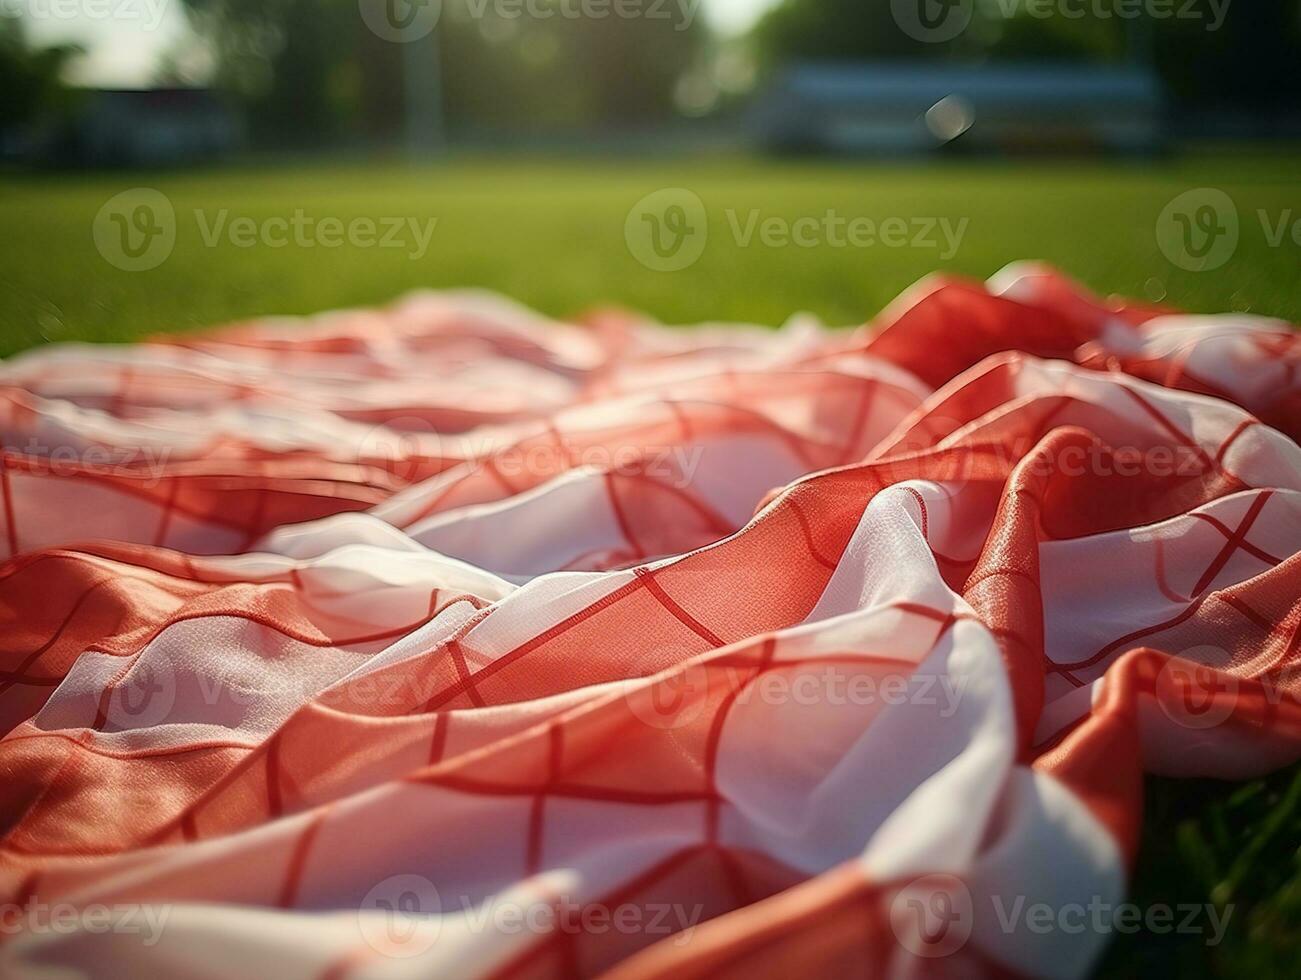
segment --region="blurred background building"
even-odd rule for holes
[[[1164,101],[1159,77],[1145,65],[1113,66],[1069,63],[1001,62],[973,65],[881,60],[843,63],[813,62],[786,67],[752,102],[755,133],[762,146],[774,151],[864,154],[923,153],[944,148],[969,152],[1088,152],[1151,153],[1164,143]]]

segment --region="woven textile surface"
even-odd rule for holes
[[[778,331],[725,324],[672,329],[617,310],[562,324],[484,293],[417,293],[386,309],[254,322],[123,347],[64,345],[25,353],[0,366],[0,528],[0,975],[226,978],[504,977],[1084,976],[1098,959],[1107,931],[1035,928],[1017,909],[1123,902],[1141,825],[1143,773],[1245,779],[1301,757],[1301,345],[1289,324],[1250,315],[1197,316],[1094,296],[1053,270],[1023,262],[984,282],[926,279],[862,329],[841,332],[798,317]]]

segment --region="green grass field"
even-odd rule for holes
[[[453,161],[441,166],[329,166],[81,177],[0,175],[0,355],[54,340],[120,341],[255,315],[383,303],[409,288],[475,285],[493,288],[556,316],[611,302],[641,309],[673,323],[728,318],[776,325],[800,309],[838,324],[862,323],[919,276],[941,268],[983,278],[1015,258],[1041,258],[1057,264],[1096,290],[1129,294],[1202,312],[1245,310],[1301,320],[1301,245],[1287,233],[1273,245],[1270,232],[1301,217],[1301,155],[1202,155],[1143,164],[946,162],[875,165],[712,160],[677,163]],[[1231,912],[1224,942],[1209,949],[1202,934],[1119,935],[1103,967],[1108,976],[1248,977],[1297,975],[1301,948],[1301,768],[1243,785],[1153,780],[1133,899],[1142,905],[1212,902]],[[1187,271],[1161,253],[1155,231],[1161,210],[1177,195],[1202,186],[1222,189],[1237,207],[1241,239],[1231,258],[1215,271]],[[238,244],[225,232],[210,246],[204,232],[223,220],[223,230],[235,219],[324,219],[438,219],[424,255],[406,233],[407,247]],[[697,262],[677,272],[654,271],[637,261],[625,240],[625,222],[634,203],[656,190],[675,187],[698,194],[708,219],[708,240]],[[176,248],[150,271],[122,272],[96,250],[95,215],[112,195],[138,186],[163,193],[175,211]],[[811,218],[942,219],[965,230],[954,254],[945,243],[841,245],[825,240],[807,247],[737,240],[755,208],[758,220]]]
[[[397,166],[309,167],[73,177],[0,177],[0,354],[57,339],[122,340],[264,313],[302,313],[343,305],[383,303],[411,287],[473,284],[501,290],[550,314],[573,314],[601,301],[626,304],[678,323],[714,317],[777,324],[795,310],[809,310],[838,325],[865,321],[917,277],[940,267],[983,278],[1012,259],[1038,257],[1057,263],[1096,289],[1170,301],[1195,311],[1253,310],[1301,320],[1301,293],[1296,276],[1301,247],[1289,238],[1273,248],[1256,215],[1301,217],[1297,191],[1300,153],[1295,156],[1226,156],[1127,164],[910,162],[883,166],[813,163],[775,164],[726,159],[682,163],[458,162],[422,169]],[[310,219],[438,219],[428,249],[416,260],[404,249],[372,247],[238,247],[226,233],[209,246],[203,231],[240,219],[290,219],[299,208]],[[953,256],[936,232],[936,247],[884,244],[769,247],[756,236],[746,245],[734,234],[756,208],[760,219],[821,218],[829,209],[841,219],[929,218],[967,224]],[[1229,193],[1241,218],[1240,244],[1230,261],[1214,272],[1184,271],[1161,255],[1153,228],[1164,205],[1180,192],[1207,185]],[[700,260],[680,272],[655,272],[635,260],[623,237],[628,210],[645,195],[665,187],[684,187],[699,196],[708,214],[709,238]],[[97,252],[91,230],[100,206],[121,190],[144,186],[160,190],[175,208],[176,250],[157,269],[121,272]]]

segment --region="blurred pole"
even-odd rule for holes
[[[440,154],[445,148],[443,125],[439,31],[436,26],[428,38],[402,45],[406,137],[408,152],[413,158],[426,158]]]

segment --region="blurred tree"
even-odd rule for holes
[[[444,59],[450,120],[463,128],[483,126],[540,129],[558,126],[609,128],[664,120],[674,113],[674,92],[678,79],[691,67],[704,45],[704,25],[699,19],[684,17],[678,4],[644,1],[634,8],[641,16],[574,16],[582,8],[571,0],[537,0],[532,6],[537,15],[509,16],[512,5],[460,0],[450,18],[445,14]]]
[[[847,60],[867,58],[932,58],[948,56],[964,46],[964,39],[936,44],[914,39],[901,30],[892,13],[891,0],[784,0],[764,15],[754,29],[760,59],[769,66],[791,59],[814,59]]]
[[[0,14],[0,129],[23,126],[64,109],[73,97],[64,82],[64,71],[71,60],[82,52],[74,44],[36,48],[31,46],[21,18]]]
[[[1130,49],[1128,34],[1135,29],[1132,21],[1097,15],[1096,9],[1075,0],[1081,9],[1080,17],[1035,16],[1026,12],[1022,3],[1008,8],[1005,0],[992,4],[987,3],[978,8],[986,48],[992,58],[1011,60],[1050,60],[1059,61],[1082,60],[1111,61],[1123,58]]]
[[[354,0],[183,0],[193,25],[213,45],[217,66],[216,83],[239,99],[246,109],[254,138],[264,142],[328,140],[346,129],[350,118],[357,119],[360,100],[357,46],[363,30]]]
[[[443,0],[437,32],[411,44],[440,48],[445,116],[453,128],[500,130],[603,126],[663,119],[672,113],[674,85],[702,48],[703,22],[683,15],[680,5],[643,0],[634,5],[553,0]],[[246,106],[255,136],[262,141],[311,138],[325,140],[358,133],[378,138],[393,137],[401,130],[404,45],[383,40],[366,28],[356,0],[184,0],[192,22],[217,52],[217,84],[237,94]]]
[[[1190,106],[1231,105],[1254,108],[1296,109],[1301,90],[1301,0],[1177,0],[1160,5],[1068,0],[1028,10],[1026,0],[974,0],[972,24],[957,38],[944,44],[924,44],[909,37],[893,19],[890,0],[784,0],[760,21],[754,34],[757,51],[767,66],[804,59],[992,57],[998,59],[1109,60],[1134,59],[1152,63],[1177,99]]]
[[[1212,29],[1208,3],[1198,5],[1209,15],[1205,19],[1175,18],[1155,22],[1152,42],[1155,64],[1177,99],[1193,106],[1239,106],[1264,109],[1301,110],[1301,0],[1235,0],[1226,6],[1221,24]]]
[[[1044,16],[1029,12],[1023,0],[970,0],[971,19],[967,27],[953,40],[937,44],[913,39],[896,21],[891,0],[785,0],[766,14],[755,30],[761,56],[769,65],[793,59],[1001,57],[1023,59],[1108,58],[1124,52],[1126,19],[1098,14],[1094,0],[1064,0],[1074,8],[1072,16]],[[953,0],[932,0],[938,11],[940,3]]]

